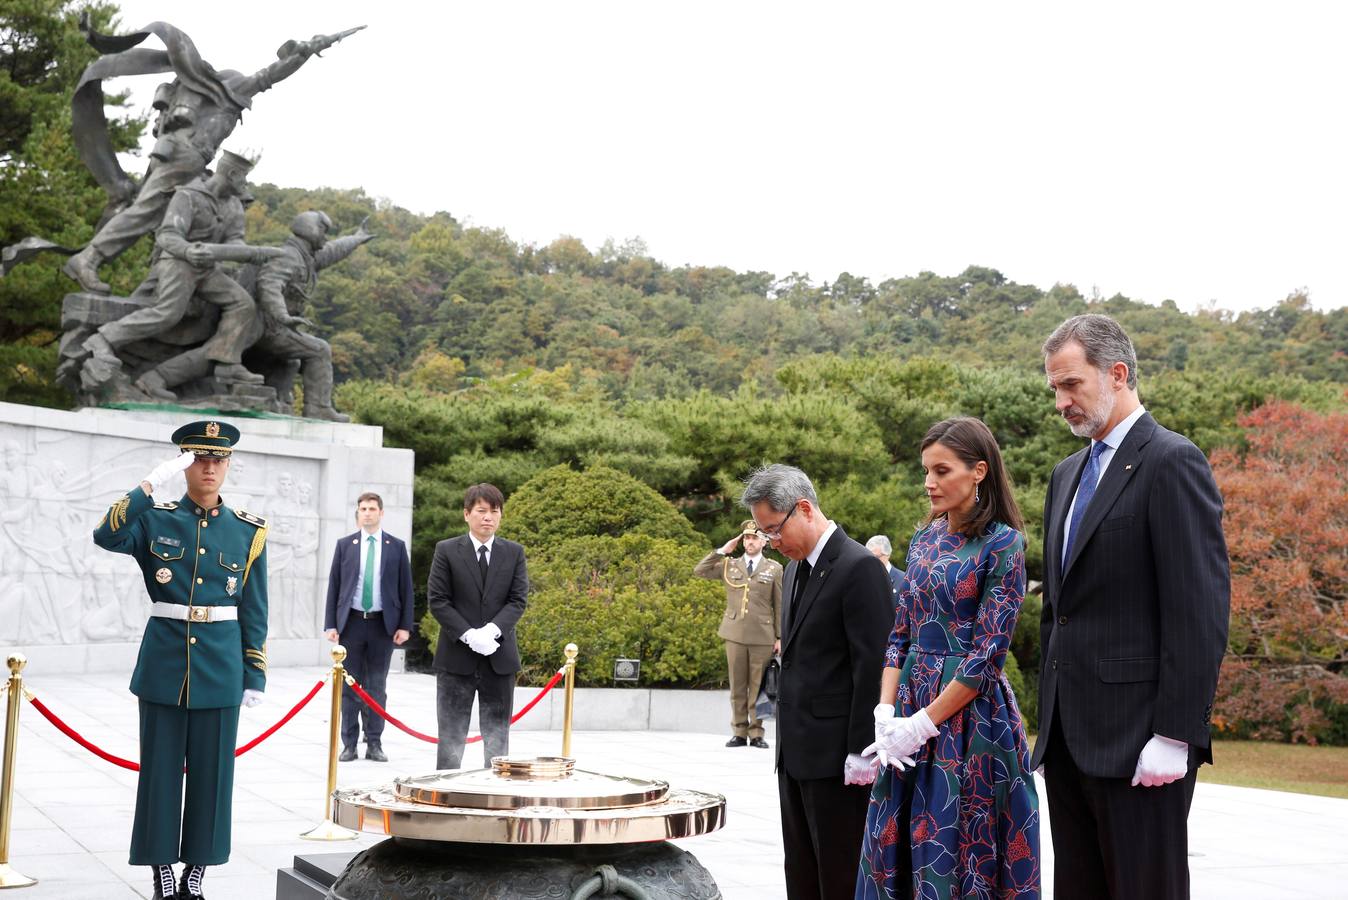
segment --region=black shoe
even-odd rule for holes
[[[755,737],[750,740],[749,745],[754,748],[763,749],[769,749],[769,744],[763,737]]]
[[[736,736],[726,742],[725,747],[743,747],[748,745],[748,741],[746,737]]]
[[[377,762],[387,762],[388,758],[379,744],[367,743],[366,759]]]
[[[347,762],[356,760],[358,757],[357,749],[353,746],[344,746],[338,757],[339,762]]]

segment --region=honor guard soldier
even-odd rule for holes
[[[219,496],[240,431],[226,422],[201,421],[182,426],[171,436],[182,455],[156,466],[138,486],[112,504],[93,533],[97,546],[134,557],[140,567],[152,606],[129,689],[139,697],[140,769],[129,862],[154,868],[154,898],[200,898],[205,867],[229,861],[234,757],[240,705],[254,706],[262,701],[267,669],[265,649],[268,609],[264,519],[226,505]],[[155,499],[156,492],[180,470],[186,476],[187,492],[178,500]],[[173,862],[185,863],[180,882],[175,880]]]
[[[723,580],[726,587],[726,610],[717,634],[724,640],[729,668],[732,736],[725,746],[767,748],[762,720],[755,715],[755,704],[766,664],[780,648],[780,613],[783,569],[779,563],[762,556],[765,541],[759,534],[752,519],[742,522],[741,533],[702,559],[693,570],[694,576]],[[738,559],[729,556],[742,539],[745,553]]]

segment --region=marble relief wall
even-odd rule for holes
[[[109,505],[135,485],[154,465],[175,453],[167,437],[186,415],[108,410],[66,412],[0,404],[0,650],[19,648],[57,662],[62,670],[118,668],[134,656],[148,609],[148,600],[135,561],[94,547],[90,532]],[[354,530],[354,497],[368,488],[385,496],[387,530],[411,539],[412,452],[383,448],[381,428],[281,419],[233,420],[246,434],[233,460],[223,494],[226,503],[268,519],[269,653],[273,664],[324,662],[328,643],[321,636],[327,573],[336,539]],[[186,489],[180,474],[161,491],[163,497],[178,498]]]

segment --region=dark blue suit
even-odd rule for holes
[[[393,648],[392,635],[399,629],[411,632],[413,620],[413,587],[408,550],[402,540],[383,532],[379,578],[381,611],[365,614],[352,609],[352,601],[360,587],[360,557],[364,532],[359,530],[338,540],[330,568],[325,616],[325,630],[336,629],[347,652],[344,668],[381,705],[386,705],[387,676]],[[358,742],[363,718],[367,743],[378,746],[385,722],[351,691],[343,691],[341,735],[344,746],[354,748]]]
[[[1189,440],[1160,426],[1145,413],[1133,425],[1114,454],[1086,508],[1064,565],[1063,528],[1088,459],[1085,447],[1056,466],[1045,497],[1039,734],[1030,767],[1044,763],[1053,833],[1057,895],[1062,898],[1188,898],[1187,818],[1199,762],[1211,762],[1210,721],[1219,668],[1226,648],[1229,613],[1229,565],[1222,525],[1222,500],[1205,457]],[[1131,787],[1138,756],[1154,732],[1190,744],[1189,776],[1162,787]]]
[[[904,585],[905,576],[905,572],[891,563],[888,573],[892,588],[892,597],[895,610],[897,610],[899,603],[900,594]]]

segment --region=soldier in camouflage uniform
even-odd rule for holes
[[[99,547],[132,556],[139,564],[152,605],[130,689],[140,700],[140,770],[129,863],[154,867],[155,898],[200,898],[205,867],[229,861],[234,757],[240,705],[257,706],[265,690],[267,616],[266,523],[261,517],[225,506],[219,494],[240,432],[227,422],[201,421],[180,427],[171,438],[183,452],[179,457],[156,466],[144,480],[111,506],[93,533]],[[180,470],[186,475],[187,492],[180,500],[156,502],[152,494]],[[173,862],[185,862],[181,883],[174,882]]]
[[[726,610],[717,633],[725,642],[729,668],[732,736],[725,746],[767,748],[762,720],[755,715],[755,704],[765,665],[780,648],[782,580],[783,569],[780,564],[761,555],[765,543],[751,519],[741,525],[741,533],[702,559],[693,570],[694,576],[722,580],[726,586]],[[745,554],[737,559],[729,556],[743,539]]]

